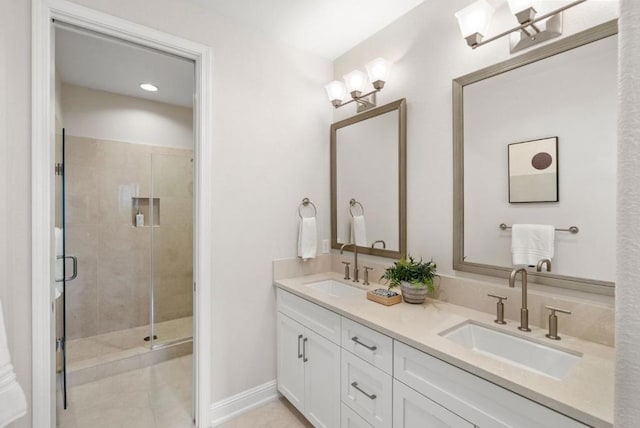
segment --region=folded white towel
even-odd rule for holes
[[[366,234],[366,228],[365,217],[362,215],[352,216],[352,233],[353,237],[352,241],[358,246],[368,246]]]
[[[27,407],[24,393],[20,386],[17,382],[11,361],[7,343],[2,311],[2,305],[0,301],[0,428],[2,428],[26,414]]]
[[[317,251],[317,230],[315,217],[306,217],[301,219],[299,227],[298,246],[298,256],[304,260],[315,258]]]
[[[55,227],[54,240],[55,238],[55,279],[58,280],[63,278],[64,274],[64,259],[57,259],[64,255],[63,231],[60,227]],[[55,298],[57,299],[62,293],[62,282],[55,281]]]
[[[512,227],[512,261],[514,265],[524,265],[531,266],[536,265],[539,260],[544,259],[552,259],[554,255],[554,250],[555,230],[554,226],[548,225],[524,224],[514,224]]]

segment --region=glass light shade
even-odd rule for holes
[[[391,63],[383,58],[377,58],[370,62],[365,65],[370,81],[374,82],[378,81],[387,82],[391,66]]]
[[[486,0],[477,0],[477,1],[456,13],[455,15],[458,21],[462,36],[465,38],[476,33],[478,33],[484,36],[487,32],[491,18],[495,10]]]
[[[536,7],[539,2],[534,0],[508,0],[509,7],[513,15],[515,15],[530,8],[538,9]]]
[[[334,80],[325,86],[326,91],[328,97],[330,101],[342,101],[345,99],[347,90],[345,85],[342,81]]]
[[[367,77],[365,73],[359,70],[355,70],[343,76],[346,84],[347,91],[350,93],[354,92],[364,92],[367,81]]]

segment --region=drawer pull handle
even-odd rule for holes
[[[374,400],[378,397],[374,394],[370,394],[365,391],[359,387],[357,382],[353,381],[350,385],[363,394],[368,398],[372,400]]]
[[[308,340],[309,339],[305,337],[303,340],[303,362],[307,362],[308,360],[307,356],[306,355],[306,344]]]
[[[298,337],[298,357],[299,359],[303,357],[303,354],[301,352],[301,343],[300,343],[303,336],[301,333]]]
[[[370,351],[374,351],[377,350],[377,346],[369,346],[360,341],[359,341],[358,337],[354,337],[356,336],[352,337],[352,341],[353,341],[357,344],[362,346],[370,350]]]

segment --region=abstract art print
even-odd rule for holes
[[[558,179],[558,164],[557,160],[558,144],[558,137],[552,137],[543,139],[510,144],[508,146],[509,190],[509,203],[559,202]]]

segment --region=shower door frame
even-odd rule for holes
[[[195,61],[194,122],[194,157],[195,167],[194,190],[194,374],[194,416],[197,427],[205,428],[210,425],[211,387],[211,315],[212,275],[210,262],[212,254],[212,196],[209,190],[213,177],[211,165],[213,161],[212,106],[212,89],[213,55],[211,47],[187,40],[63,0],[32,0],[32,222],[32,427],[56,427],[55,351],[55,322],[53,318],[55,299],[53,291],[54,254],[53,247],[54,156],[55,114],[54,84],[55,69],[53,19],[99,33],[133,42],[147,47]]]

